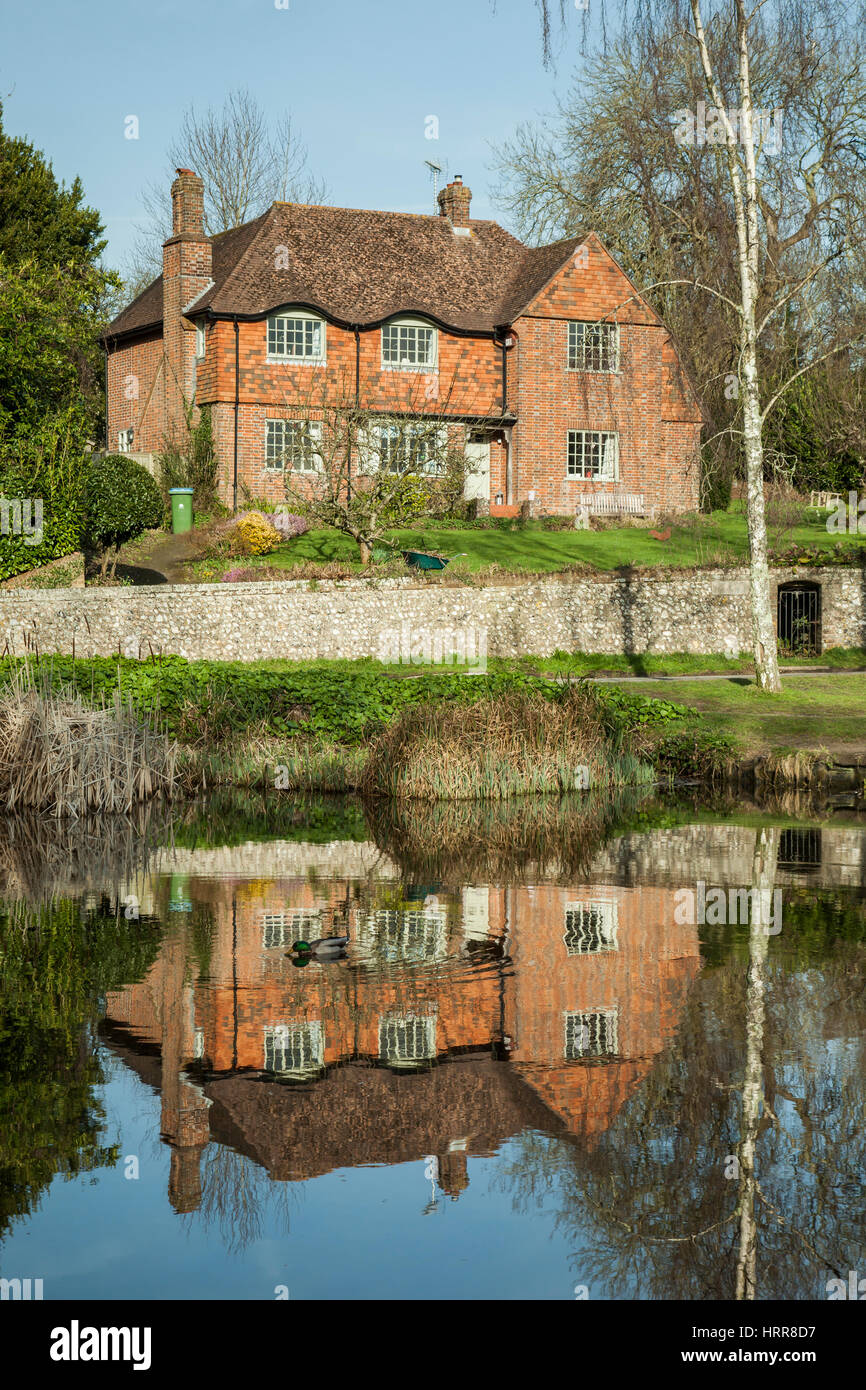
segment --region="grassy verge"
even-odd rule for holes
[[[679,736],[699,735],[705,740],[728,738],[738,756],[782,756],[805,751],[840,753],[854,749],[866,750],[866,674],[841,674],[837,675],[785,676],[781,695],[763,694],[751,680],[736,676],[710,681],[676,683],[676,700],[693,709]],[[648,682],[639,688],[646,698],[670,700],[672,687],[666,684]]]
[[[571,789],[576,768],[588,767],[590,785],[639,783],[649,762],[660,776],[712,777],[731,759],[866,750],[866,676],[843,669],[863,654],[839,653],[839,675],[786,676],[781,696],[762,695],[748,675],[737,671],[714,679],[643,682],[639,685],[566,683],[537,674],[551,663],[494,662],[486,675],[468,678],[444,669],[384,667],[374,661],[334,662],[189,663],[178,656],[140,662],[123,659],[48,657],[29,665],[41,688],[70,691],[91,709],[111,705],[119,688],[125,706],[148,718],[182,745],[184,781],[190,790],[214,785],[265,786],[294,791],[342,792],[361,788],[380,795],[498,796]],[[611,658],[565,658],[550,674],[582,675],[581,666]],[[20,661],[0,659],[0,692],[14,680]],[[677,667],[693,658],[646,658]],[[582,701],[581,714],[570,722],[567,714]]]
[[[548,657],[527,656],[511,661],[490,659],[490,670],[520,670],[535,674],[572,677],[629,675],[643,677],[712,674],[754,674],[754,661],[747,653],[731,658],[720,653],[710,654],[676,653],[660,654],[611,654],[569,653],[558,651]],[[833,648],[818,656],[800,656],[780,659],[783,666],[826,668],[834,670],[866,669],[866,648]]]

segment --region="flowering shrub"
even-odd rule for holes
[[[310,530],[310,525],[306,518],[289,512],[276,512],[267,518],[283,539],[289,539],[301,536]]]
[[[233,548],[237,553],[259,555],[268,553],[278,545],[281,538],[279,534],[262,513],[250,512],[245,514],[238,520],[234,529],[237,542]]]

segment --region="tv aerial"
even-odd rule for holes
[[[443,172],[443,166],[431,160],[425,160],[424,162],[430,173],[430,177],[433,188],[433,192],[434,214],[438,212],[438,202],[439,180]]]

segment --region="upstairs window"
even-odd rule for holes
[[[319,318],[297,314],[279,314],[267,318],[267,355],[269,359],[300,363],[325,362],[326,340],[325,322]]]
[[[321,422],[281,420],[267,420],[266,428],[265,468],[270,471],[281,471],[288,469],[298,472],[314,473],[320,471],[322,466],[321,455],[318,449],[321,441]]]
[[[437,1054],[436,1043],[436,1016],[400,1015],[384,1015],[379,1022],[379,1057],[393,1067],[409,1067],[435,1059]]]
[[[421,371],[435,371],[437,366],[437,329],[418,321],[406,319],[385,325],[382,330],[382,363],[384,368]]]
[[[305,1077],[314,1076],[324,1068],[324,1036],[321,1022],[313,1021],[278,1025],[264,1028],[264,1071],[274,1074],[295,1077]]]
[[[196,322],[196,348],[195,352],[196,360],[200,361],[205,358],[206,350],[206,343],[205,320],[200,320]]]
[[[567,478],[572,479],[615,481],[619,478],[618,434],[598,431],[582,431],[570,430],[568,434],[567,457]]]
[[[619,330],[616,324],[575,321],[568,324],[568,366],[570,370],[597,372],[617,372],[619,368]]]

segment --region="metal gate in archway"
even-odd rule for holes
[[[796,581],[779,586],[777,602],[777,626],[778,644],[780,652],[787,655],[808,655],[821,653],[821,589],[819,584]]]

